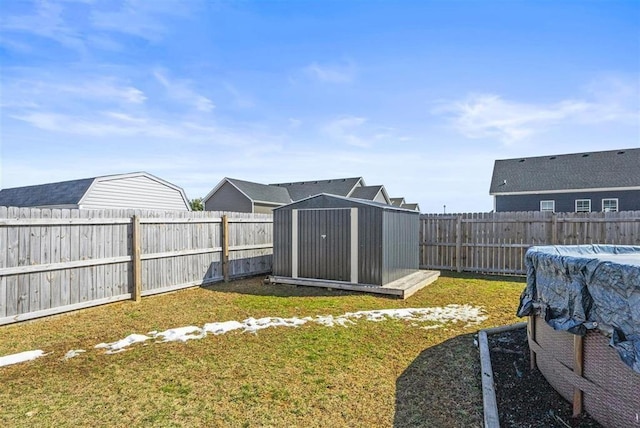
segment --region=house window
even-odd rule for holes
[[[618,210],[618,199],[616,198],[612,198],[610,199],[603,199],[602,202],[602,211],[605,212],[617,212]]]
[[[540,202],[540,211],[546,212],[547,211],[551,212],[555,212],[555,201],[553,200],[543,200],[541,201]]]
[[[589,199],[577,199],[575,202],[575,211],[578,212],[591,212],[591,200]]]

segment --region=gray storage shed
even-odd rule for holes
[[[308,280],[318,283],[326,282],[365,286],[382,286],[419,271],[419,213],[393,206],[375,202],[326,194],[320,194],[274,209],[273,282],[290,282],[282,279],[303,280],[303,285]]]

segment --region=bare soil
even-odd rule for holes
[[[593,428],[602,426],[584,413],[576,418],[572,418],[572,405],[553,389],[538,369],[530,370],[530,356],[525,328],[514,330],[488,336],[492,367],[496,386],[496,396],[501,427],[521,428],[540,427],[556,427],[563,428],[570,427]]]

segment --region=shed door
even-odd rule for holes
[[[344,281],[350,281],[351,268],[350,251],[350,242],[351,236],[350,229],[351,209],[321,209],[317,210],[299,210],[298,231],[298,276],[304,278],[313,278]]]

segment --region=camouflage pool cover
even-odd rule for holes
[[[640,373],[640,246],[592,245],[577,245],[573,246],[544,246],[530,247],[525,256],[527,271],[527,284],[522,294],[517,312],[517,316],[540,315],[553,329],[566,331],[583,336],[589,329],[597,329],[610,338],[610,343],[618,352],[622,360],[635,371]]]

